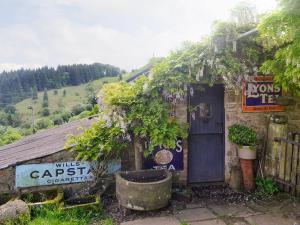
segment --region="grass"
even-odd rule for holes
[[[49,106],[50,116],[54,111],[62,109],[70,111],[73,106],[79,104],[87,104],[87,94],[85,88],[87,84],[83,84],[78,86],[74,86],[64,87],[60,89],[54,89],[57,91],[57,95],[54,94],[54,90],[48,90],[48,102]],[[39,92],[37,101],[30,98],[24,100],[20,102],[15,105],[17,110],[21,115],[23,121],[31,121],[31,111],[26,108],[30,105],[34,106],[33,107],[35,112],[36,119],[43,118],[39,113],[42,109],[43,96],[43,92]],[[114,82],[118,81],[118,77],[107,77],[98,80],[92,81],[92,85],[96,91],[100,90],[104,82]],[[66,97],[63,96],[63,91],[66,90]]]
[[[113,220],[107,217],[103,209],[99,206],[92,209],[76,208],[64,211],[56,206],[48,206],[44,207],[36,208],[31,210],[31,221],[29,221],[28,225],[55,225],[59,224],[64,225],[85,225],[89,224],[93,222],[97,222],[97,224],[110,225],[114,225]]]
[[[59,89],[48,90],[48,102],[49,106],[48,107],[50,111],[50,116],[54,111],[60,110],[71,111],[72,107],[78,104],[87,104],[87,94],[85,89],[88,83],[76,86],[72,86],[64,87]],[[39,113],[42,109],[43,96],[44,92],[38,92],[38,99],[33,101],[30,97],[20,102],[15,105],[17,110],[21,115],[23,121],[31,121],[32,116],[31,112],[28,108],[29,105],[32,105],[34,109],[36,119],[43,118],[48,118],[51,116],[44,117]],[[119,77],[106,77],[90,82],[97,93],[100,90],[104,83],[116,82],[119,81]],[[129,79],[128,78],[133,75],[131,73],[123,75],[123,80]],[[63,96],[63,91],[66,90],[66,96]],[[54,92],[55,90],[58,92],[55,96]]]

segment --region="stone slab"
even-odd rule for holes
[[[205,207],[205,204],[203,203],[190,203],[186,204],[186,206],[187,209],[201,208]]]
[[[258,213],[245,206],[241,205],[211,205],[208,207],[210,207],[212,211],[220,216],[240,217],[247,217],[252,216],[258,214]]]
[[[216,219],[212,220],[201,221],[195,222],[190,222],[187,224],[192,225],[226,225],[226,223],[225,223],[221,220],[218,219],[214,220]]]
[[[192,222],[199,221],[203,220],[216,219],[216,216],[210,211],[206,208],[192,208],[194,209],[189,209],[183,210],[175,214],[176,217],[179,218],[180,221],[187,222]]]
[[[120,225],[180,225],[180,222],[174,217],[170,216],[168,217],[152,217],[141,219],[136,220],[132,221],[129,221],[121,223]]]
[[[300,225],[300,221],[296,221],[292,219],[288,218],[284,218],[282,215],[268,214],[263,214],[265,215],[260,215],[252,216],[244,219],[250,224],[265,225]]]

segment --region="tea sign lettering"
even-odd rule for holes
[[[282,91],[281,87],[275,85],[273,81],[273,77],[269,76],[256,76],[243,83],[243,93],[242,108],[243,112],[255,112],[278,111],[282,111],[285,109],[283,106],[277,105],[275,100],[282,95]]]

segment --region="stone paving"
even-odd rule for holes
[[[184,209],[174,211],[172,215],[151,217],[121,223],[121,225],[187,225],[185,224],[192,225],[300,225],[300,218],[296,216],[299,211],[300,213],[300,204],[288,200],[286,201],[269,203],[265,205],[261,203],[237,204],[211,203],[206,204],[198,203],[187,204]],[[294,210],[296,214],[290,214]]]

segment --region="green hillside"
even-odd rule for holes
[[[48,96],[49,100],[48,101],[49,105],[50,115],[57,111],[61,111],[63,110],[67,111],[71,111],[72,107],[79,104],[83,104],[83,105],[87,104],[87,95],[86,88],[87,84],[81,84],[83,85],[65,87],[60,89],[51,90],[48,91]],[[24,100],[20,102],[15,105],[18,112],[21,116],[23,121],[27,121],[31,120],[31,110],[28,109],[28,106],[33,106],[35,114],[36,120],[43,117],[41,114],[43,99],[43,92],[39,92],[37,101],[30,98]],[[118,81],[118,77],[108,77],[102,78],[91,82],[92,86],[96,91],[100,90],[101,86],[106,82],[113,82]],[[63,96],[64,89],[67,95]],[[55,95],[55,90],[58,92]]]

